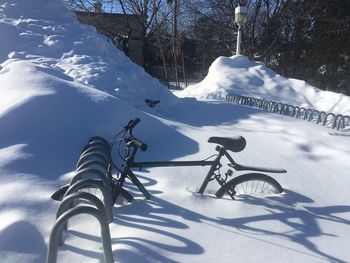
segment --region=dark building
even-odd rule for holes
[[[106,13],[102,12],[102,5],[98,3],[95,3],[95,12],[75,11],[76,14],[79,21],[84,24],[88,24],[94,26],[98,32],[104,35],[109,39],[119,48],[124,51],[126,55],[130,57],[133,62],[139,65],[142,65],[143,59],[143,46],[141,34],[141,29],[139,17],[135,15],[111,13]]]

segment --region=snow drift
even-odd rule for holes
[[[233,56],[231,57],[220,57],[215,60],[210,67],[208,74],[203,81],[198,84],[190,86],[177,95],[184,97],[192,96],[201,99],[209,99],[224,100],[227,93],[253,97],[285,103],[319,110],[327,112],[332,112],[350,116],[350,98],[342,94],[329,91],[323,91],[310,85],[306,82],[301,80],[284,78],[265,66],[259,62],[250,61],[246,56]]]
[[[107,41],[106,37],[100,34],[91,26],[81,24],[76,18],[74,13],[65,6],[62,1],[49,0],[17,1],[2,1],[0,8],[0,34],[2,38],[0,49],[0,64],[9,59],[25,60],[33,63],[44,64],[49,67],[60,70],[66,75],[85,84],[118,97],[140,107],[145,106],[144,99],[162,99],[160,106],[170,103],[174,98],[167,88],[157,80],[151,77],[140,67],[136,65],[119,50]]]

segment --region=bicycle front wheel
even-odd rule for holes
[[[216,197],[221,198],[226,195],[233,199],[242,197],[247,196],[262,197],[280,193],[283,192],[283,188],[276,180],[269,176],[264,174],[256,173],[247,173],[249,174],[244,174],[234,178],[229,181],[216,192]]]

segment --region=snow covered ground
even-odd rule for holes
[[[215,145],[207,143],[208,137],[240,134],[247,139],[247,147],[243,152],[233,155],[238,162],[250,165],[285,168],[289,173],[274,176],[286,190],[284,194],[267,198],[252,198],[236,201],[215,199],[207,195],[200,196],[193,193],[203,180],[207,168],[200,167],[172,168],[154,168],[138,173],[153,197],[145,201],[130,183],[127,187],[135,194],[136,200],[130,204],[114,207],[114,221],[110,226],[114,259],[119,262],[350,262],[348,247],[350,240],[350,175],[350,134],[345,131],[336,131],[299,120],[251,108],[226,103],[222,100],[228,90],[236,94],[254,96],[346,114],[350,113],[349,97],[316,89],[301,81],[282,78],[267,68],[242,56],[219,58],[213,64],[205,80],[180,92],[178,98],[123,55],[90,27],[79,24],[60,0],[40,1],[2,0],[0,4],[0,175],[0,262],[45,262],[49,235],[54,223],[58,203],[49,198],[52,193],[71,178],[81,149],[90,136],[99,135],[110,139],[131,118],[139,117],[142,121],[135,129],[135,134],[150,145],[148,151],[138,155],[139,160],[182,160],[203,159],[213,154]],[[59,251],[58,262],[101,262],[103,258],[98,224],[90,217],[82,215],[73,219],[65,244]],[[144,103],[144,99],[160,99],[161,103],[152,109]],[[210,193],[218,187],[212,183],[206,193]]]
[[[228,92],[245,96],[253,97],[301,106],[327,112],[332,112],[350,116],[350,102],[349,97],[342,94],[329,91],[323,91],[310,85],[304,81],[293,79],[287,79],[277,74],[259,62],[253,62],[244,56],[235,56],[231,57],[220,57],[214,61],[209,69],[207,77],[200,83],[192,86],[177,94],[182,97],[189,96],[195,96],[202,99],[214,99],[223,100]]]

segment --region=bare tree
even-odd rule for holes
[[[167,0],[168,4],[173,6],[172,11],[172,46],[173,62],[175,78],[176,88],[179,88],[179,81],[177,68],[178,66],[177,59],[178,51],[177,53],[178,47],[178,27],[177,29],[178,24],[177,19],[178,19],[179,11],[179,1],[177,0]]]
[[[162,3],[162,0],[117,0],[124,14],[132,14],[137,15],[141,29],[141,40],[143,44],[143,49],[145,52],[145,46],[147,35],[151,28]],[[143,65],[145,65],[145,61],[143,61]]]

